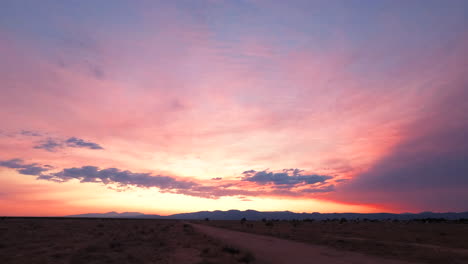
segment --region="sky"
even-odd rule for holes
[[[93,212],[126,211],[165,215],[205,210],[244,210],[310,212],[375,212],[468,211],[468,2],[463,0],[321,1],[211,0],[181,1],[1,0],[0,6],[0,216],[57,216]]]

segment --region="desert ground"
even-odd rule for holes
[[[195,263],[203,264],[218,263],[253,263],[254,257],[248,252],[244,252],[220,241],[195,231],[191,225],[175,220],[104,219],[28,218],[2,218],[0,222],[0,263],[4,264],[13,263],[17,264],[62,263],[80,264],[103,263]]]
[[[215,227],[262,235],[305,243],[312,245],[318,245],[336,249],[342,252],[355,252],[387,259],[418,263],[468,263],[468,225],[467,221],[360,221],[335,220],[331,221],[284,221],[265,220],[261,221],[199,221],[198,223]],[[344,258],[350,260],[349,256]]]
[[[284,264],[290,263],[301,264],[317,263],[338,264],[356,263],[363,264],[371,264],[375,263],[386,264],[400,264],[409,263],[403,261],[386,259],[379,257],[352,252],[339,250],[324,246],[302,243],[273,237],[223,229],[205,225],[195,225],[196,230],[200,231],[213,237],[216,237],[235,246],[237,248],[248,250],[255,253],[256,259],[261,263]]]
[[[173,263],[189,263],[198,264],[221,263],[257,263],[262,264],[299,263],[373,263],[392,264],[415,263],[468,263],[468,224],[452,222],[448,223],[340,221],[192,221],[140,219],[54,218],[0,218],[0,263]]]

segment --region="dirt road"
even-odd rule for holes
[[[281,264],[288,264],[292,263],[299,264],[313,264],[317,263],[336,264],[368,264],[372,263],[385,264],[399,264],[408,263],[395,260],[382,259],[377,257],[364,255],[359,253],[341,251],[328,247],[308,244],[287,240],[272,237],[253,234],[235,231],[198,224],[190,224],[197,230],[211,237],[222,240],[227,244],[249,251],[254,255],[258,263]]]

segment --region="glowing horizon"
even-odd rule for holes
[[[161,215],[206,210],[252,209],[262,211],[325,212],[377,212],[466,211],[468,202],[468,145],[464,135],[468,134],[468,66],[467,2],[463,1],[360,1],[294,1],[288,4],[278,1],[174,1],[170,3],[141,1],[61,2],[49,0],[39,2],[5,1],[0,9],[0,119],[0,215],[51,216],[113,211],[133,211]]]

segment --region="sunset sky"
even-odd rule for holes
[[[184,1],[2,0],[0,4],[0,215],[55,216],[94,212],[129,211],[163,215],[204,210],[245,210],[311,212],[373,212],[468,211],[468,0],[343,1],[189,0]]]

